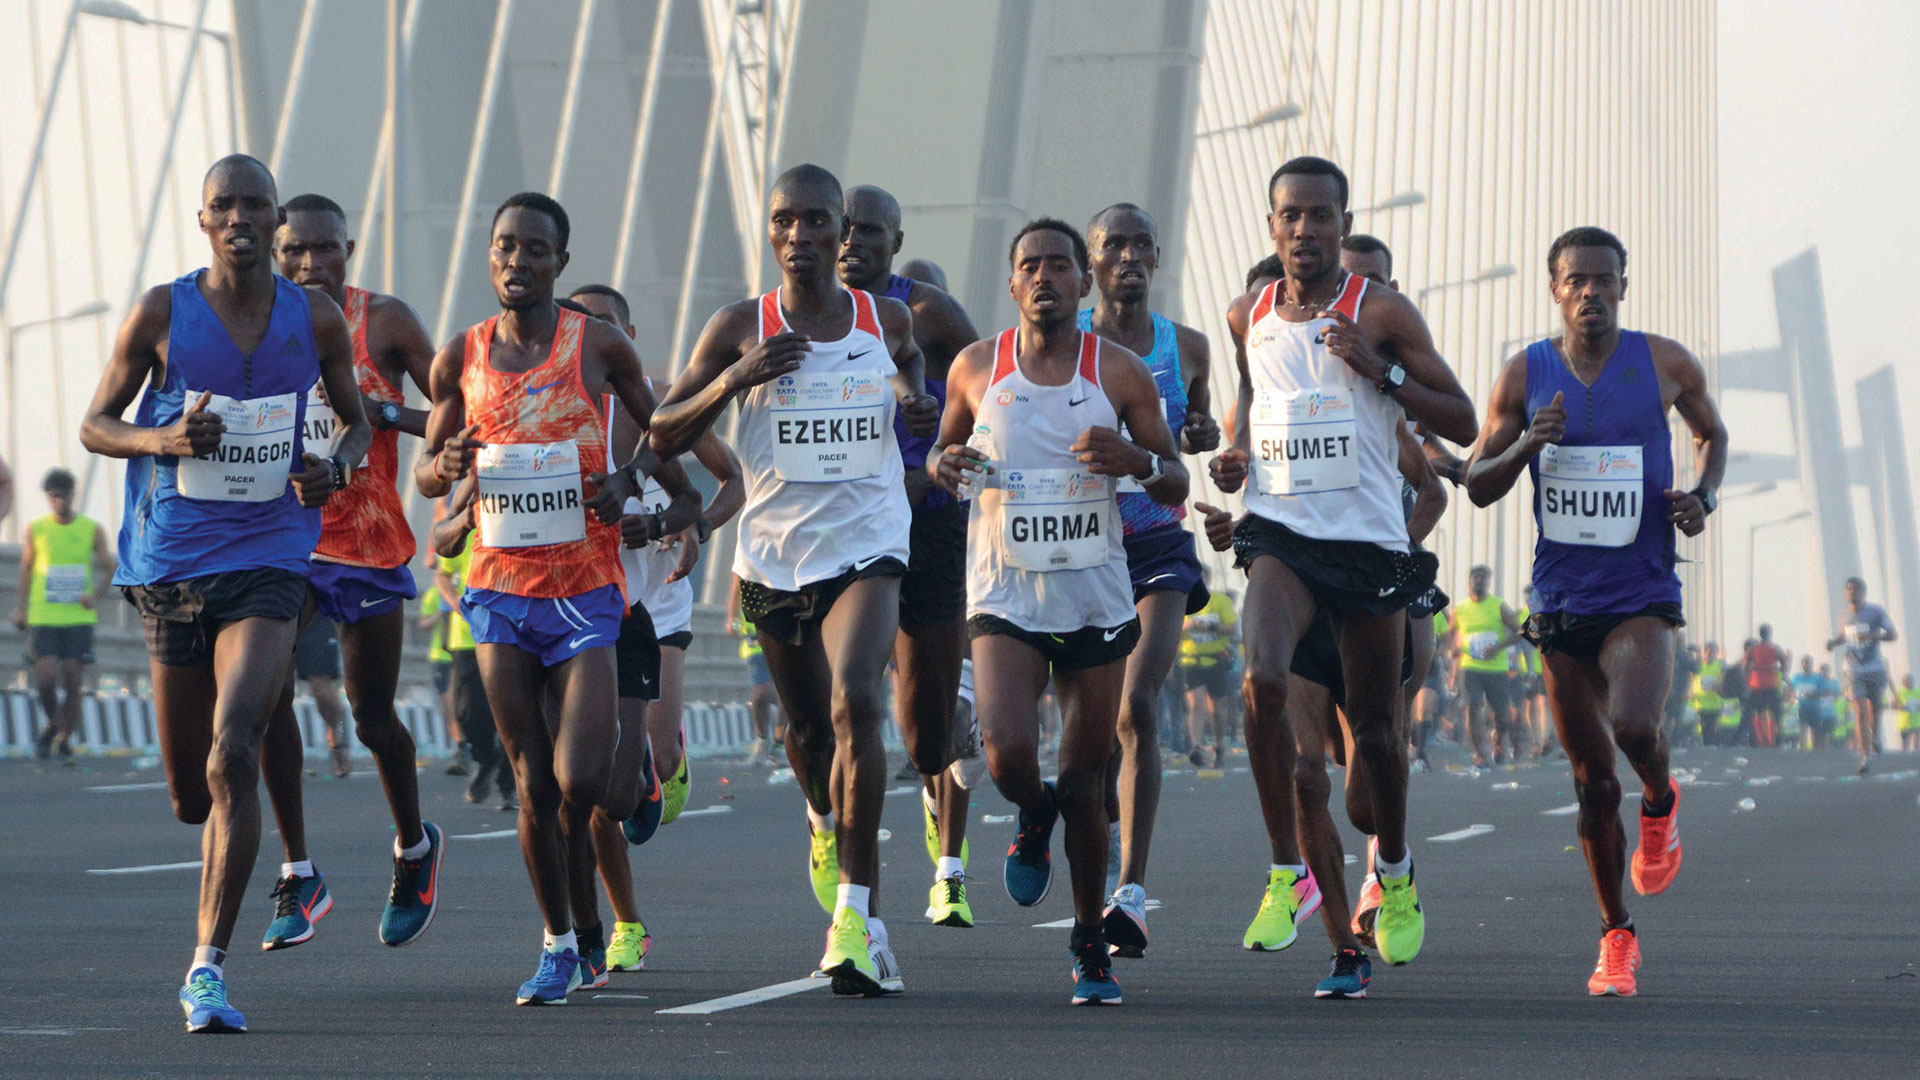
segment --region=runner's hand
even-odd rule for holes
[[[660,540],[663,546],[669,548],[678,547],[680,552],[679,562],[666,579],[666,584],[673,584],[687,577],[698,563],[701,545],[696,527],[691,526],[679,533],[670,535]]]
[[[447,440],[435,459],[435,472],[442,480],[450,482],[458,481],[466,477],[472,469],[475,452],[486,444],[472,437],[477,425],[470,424]]]
[[[95,610],[95,603],[92,594],[83,594],[77,602],[84,610]]]
[[[161,450],[163,454],[184,457],[203,457],[217,450],[225,431],[223,419],[217,414],[206,411],[212,395],[210,391],[203,391],[198,401],[186,409],[179,421],[165,429]]]
[[[1081,463],[1089,466],[1091,472],[1100,475],[1117,477],[1124,476],[1140,479],[1140,474],[1153,468],[1153,454],[1120,435],[1117,430],[1096,425],[1086,430],[1069,448]]]
[[[1524,453],[1529,456],[1536,454],[1547,445],[1558,443],[1565,435],[1567,415],[1564,403],[1564,391],[1557,391],[1552,401],[1537,411],[1524,436]]]
[[[630,514],[622,516],[618,520],[624,546],[631,549],[641,549],[659,539],[654,527],[659,518],[652,511],[639,514]]]
[[[993,475],[993,470],[983,452],[964,444],[950,444],[931,463],[933,480],[950,493],[958,496],[969,472],[983,472],[987,475]]]
[[[1210,413],[1189,409],[1181,432],[1182,451],[1193,454],[1209,452],[1218,449],[1221,433],[1218,423]]]
[[[939,400],[930,394],[923,393],[911,396],[901,401],[900,410],[904,425],[909,434],[918,438],[930,438],[937,434],[941,417]]]
[[[1704,530],[1706,511],[1700,499],[1691,492],[1680,492],[1669,490],[1664,493],[1670,504],[1667,519],[1688,537],[1697,536]]]
[[[301,455],[305,467],[304,471],[292,474],[290,478],[302,506],[310,509],[323,506],[333,491],[333,480],[332,467],[329,460],[308,452]]]
[[[763,384],[783,375],[792,373],[800,367],[811,348],[809,338],[789,331],[774,335],[759,342],[727,370],[731,390],[739,391]]]
[[[624,533],[627,519],[622,517],[627,500],[637,494],[631,474],[627,469],[619,469],[610,474],[597,472],[589,475],[585,482],[591,490],[585,496],[585,507],[603,524],[620,523]],[[629,544],[635,547],[643,545]],[[649,537],[648,542],[655,538]]]
[[[1248,476],[1250,459],[1247,452],[1237,447],[1230,447],[1209,461],[1209,472],[1214,485],[1223,493],[1230,494],[1239,490]]]
[[[1203,515],[1203,530],[1208,541],[1215,551],[1225,552],[1231,548],[1234,525],[1231,514],[1227,511],[1203,502],[1195,502],[1194,509]]]
[[[1380,356],[1352,318],[1337,309],[1329,308],[1321,311],[1321,317],[1332,320],[1334,325],[1326,329],[1320,336],[1329,353],[1339,358],[1370,385],[1378,384],[1385,376],[1390,365]]]

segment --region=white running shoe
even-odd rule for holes
[[[1117,888],[1111,895],[1103,915],[1102,929],[1112,955],[1133,958],[1143,957],[1148,939],[1145,915],[1147,898],[1143,887],[1133,882]]]
[[[868,922],[869,930],[869,955],[875,967],[877,979],[884,993],[899,993],[904,991],[904,985],[897,960],[891,950],[884,924],[878,918],[870,918]]]

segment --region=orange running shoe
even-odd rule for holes
[[[1670,781],[1673,798],[1672,806],[1664,817],[1649,817],[1642,808],[1640,843],[1631,860],[1631,878],[1636,891],[1643,896],[1659,895],[1670,886],[1680,869],[1682,861],[1682,847],[1677,825],[1681,793],[1677,782]]]
[[[1627,927],[1606,931],[1601,942],[1598,960],[1588,983],[1589,996],[1610,996],[1631,997],[1637,994],[1636,974],[1642,959],[1635,932]]]
[[[1377,949],[1374,937],[1374,927],[1383,896],[1373,864],[1377,854],[1377,838],[1369,837],[1368,846],[1367,871],[1351,921],[1351,930],[1359,941],[1368,948]]]

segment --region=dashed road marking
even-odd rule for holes
[[[794,980],[692,1004],[659,1010],[657,1014],[676,1015],[706,1015],[785,997],[830,986],[830,980],[810,978]]]
[[[1542,816],[1568,816],[1577,813],[1579,809],[1578,803],[1575,803],[1547,810],[1541,811]]]
[[[1492,824],[1475,824],[1463,829],[1433,836],[1426,838],[1430,842],[1453,842],[1491,833],[1496,830]]]
[[[125,875],[201,868],[202,860],[193,861],[162,864],[157,864],[118,868],[88,869],[86,873],[96,875]]]

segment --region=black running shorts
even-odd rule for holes
[[[810,627],[817,629],[841,594],[854,582],[868,578],[905,575],[907,568],[897,557],[881,556],[829,578],[808,584],[797,590],[781,590],[743,579],[739,589],[741,613],[761,634],[793,646],[805,645]]]
[[[1366,541],[1315,540],[1256,514],[1247,514],[1233,532],[1236,566],[1250,571],[1259,556],[1274,557],[1284,564],[1307,586],[1322,609],[1384,616],[1405,609],[1434,586],[1438,565],[1436,556],[1423,550],[1396,552]]]
[[[966,621],[970,640],[986,636],[1007,636],[1036,649],[1052,667],[1070,669],[1098,667],[1123,659],[1130,654],[1140,638],[1140,622],[1136,617],[1117,627],[1087,627],[1063,634],[1028,631],[1000,617],[988,614],[974,614]]]
[[[1574,659],[1591,662],[1597,659],[1607,637],[1619,626],[1632,619],[1648,616],[1662,619],[1677,629],[1686,625],[1681,606],[1672,602],[1659,602],[1635,612],[1586,615],[1564,612],[1544,612],[1531,614],[1522,627],[1522,635],[1544,654],[1564,654]]]
[[[223,624],[253,617],[292,622],[301,615],[308,601],[309,584],[306,576],[285,570],[263,568],[231,571],[151,585],[123,586],[123,595],[141,613],[149,654],[158,662],[171,666],[193,665],[211,659],[214,638]]]

